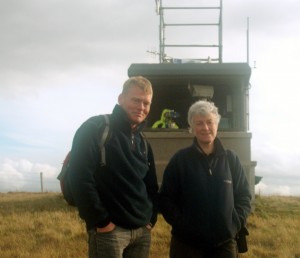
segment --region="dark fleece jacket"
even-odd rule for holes
[[[203,245],[217,246],[229,240],[234,238],[236,234],[246,222],[246,218],[250,212],[250,205],[251,195],[245,174],[238,158],[231,150],[225,150],[218,138],[215,138],[215,151],[212,155],[206,156],[199,147],[195,139],[191,146],[177,152],[170,161],[165,170],[162,185],[160,191],[159,204],[160,210],[168,223],[172,225],[172,234],[182,241],[196,247]]]
[[[71,154],[69,178],[72,186],[72,192],[81,218],[85,220],[86,224],[87,230],[97,227],[105,227],[110,221],[119,226],[129,229],[133,229],[150,223],[153,225],[156,223],[157,215],[156,207],[158,187],[153,155],[151,147],[148,143],[147,151],[148,157],[146,157],[146,151],[140,132],[144,124],[141,124],[133,133],[125,111],[117,104],[110,116],[110,132],[105,146],[106,160],[106,166],[100,166],[100,160],[99,139],[104,127],[104,121],[103,116],[92,117],[82,124],[74,136]]]

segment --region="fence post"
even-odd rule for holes
[[[43,172],[40,172],[40,177],[41,189],[42,194],[43,192]]]

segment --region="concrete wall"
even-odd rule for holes
[[[191,145],[193,137],[187,130],[169,130],[165,129],[163,130],[150,130],[144,132],[146,136],[152,147],[154,153],[156,165],[157,172],[158,182],[161,183],[163,175],[164,170],[168,162],[175,152],[179,149]],[[253,198],[253,202],[255,195],[254,189],[255,183],[255,170],[256,162],[251,161],[251,133],[245,132],[219,132],[218,135],[225,147],[234,151],[238,156],[243,166],[250,185]]]

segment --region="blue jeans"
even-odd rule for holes
[[[104,233],[100,233],[93,230],[88,231],[89,258],[148,258],[150,249],[151,238],[151,234],[150,230],[145,227],[141,227],[133,230],[126,229],[116,226],[114,230],[110,232]]]

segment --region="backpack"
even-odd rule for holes
[[[67,176],[68,173],[72,173],[70,170],[70,163],[71,151],[69,151],[64,160],[63,163],[61,170],[57,178],[60,182],[60,185],[61,191],[65,200],[66,200],[68,204],[72,206],[76,206],[75,203],[74,199],[72,195],[70,187],[70,183]],[[100,155],[100,162],[101,166],[105,166],[106,159],[105,158],[105,144],[107,140],[109,137],[109,115],[103,115],[105,122],[103,133],[102,134],[102,130],[99,131],[101,131],[101,135],[99,143]]]
[[[62,168],[57,178],[60,182],[61,191],[65,200],[66,200],[68,204],[72,206],[76,206],[74,199],[71,192],[70,182],[66,176],[68,173],[72,173],[70,170],[70,163],[71,151],[69,151],[65,158],[63,162]],[[109,119],[109,115],[105,114],[103,116],[105,120],[105,123],[103,131],[103,134],[101,129],[100,131],[100,135],[101,134],[99,143],[100,157],[100,166],[104,166],[106,165],[106,161],[105,144],[110,137],[111,131],[110,133]],[[147,158],[148,156],[148,147],[147,142],[145,137],[141,132],[140,134],[144,142],[145,152]]]

